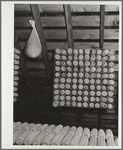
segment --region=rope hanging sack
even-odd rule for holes
[[[35,25],[35,21],[33,20],[29,20],[29,22],[32,27],[33,28],[29,38],[26,45],[25,52],[26,56],[31,58],[35,58],[39,56],[41,54],[42,48],[39,38]]]

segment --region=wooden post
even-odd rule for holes
[[[23,75],[27,82],[27,85],[31,90],[32,97],[33,99],[36,98],[35,89],[33,87],[30,77],[27,67],[22,54],[20,52],[20,68]],[[21,50],[20,47],[16,33],[15,31],[15,35],[13,36],[15,36],[15,40],[14,44],[15,48],[18,48],[16,49]]]
[[[44,33],[41,20],[40,16],[40,12],[37,4],[31,4],[31,7],[33,15],[35,22],[36,27],[38,34],[42,47],[42,54],[44,62],[46,69],[47,74],[49,82],[50,83],[52,83],[52,78],[51,67],[49,58],[48,53],[48,51],[46,45],[46,41],[44,35]]]
[[[100,37],[99,48],[103,50],[104,38],[104,30],[105,16],[105,5],[100,5]],[[102,113],[100,109],[99,108],[98,115],[98,129],[102,128],[101,127],[101,115]]]
[[[72,23],[71,14],[71,10],[70,5],[64,5],[65,21],[66,21],[67,33],[68,43],[68,47],[74,49],[74,43],[73,36]]]
[[[102,49],[103,49],[104,37],[104,29],[105,15],[105,5],[100,5],[100,39],[99,48]]]

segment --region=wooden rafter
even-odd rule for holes
[[[39,8],[37,4],[31,4],[31,7],[33,15],[35,22],[36,27],[38,34],[42,47],[42,54],[46,70],[49,82],[50,84],[52,80],[51,76],[52,78],[51,67],[50,62],[48,54],[48,51],[46,46],[46,42],[43,29],[41,20],[40,15],[40,13]]]
[[[105,5],[100,5],[100,37],[99,48],[102,49],[103,49],[104,37],[104,29],[105,15]]]
[[[70,5],[64,5],[65,18],[67,31],[68,45],[68,47],[74,49],[74,45],[73,34],[72,23],[71,14],[71,10]]]

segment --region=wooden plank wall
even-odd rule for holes
[[[83,9],[84,10],[79,9],[80,6],[77,7],[73,6],[71,7],[76,9],[81,10],[81,16],[77,14],[72,15],[73,35],[74,41],[74,45],[76,49],[82,48],[84,49],[90,47],[98,46],[99,44],[99,27],[100,23],[99,14],[97,15],[94,13],[99,13],[99,6],[92,7],[86,6],[82,7]],[[43,7],[44,6],[40,5],[40,8],[42,8],[41,18],[43,25],[45,38],[47,42],[46,43],[49,54],[51,61],[53,60],[53,50],[57,48],[63,47],[66,48],[68,47],[67,38],[65,23],[65,18],[63,12],[63,6],[61,5],[55,6],[57,7],[50,5],[49,7],[49,11],[46,10],[47,6]],[[118,23],[117,23],[119,19],[118,10],[117,12],[118,8],[117,6],[111,6],[113,7],[106,6],[104,11],[107,11],[108,15],[105,15],[105,21],[104,26],[105,24],[104,37],[104,48],[114,49],[118,52],[118,46],[119,30]],[[15,5],[15,29],[19,39],[22,51],[23,49],[24,51],[24,47],[29,36],[31,31],[31,28],[28,22],[29,22],[30,19],[33,19],[29,5]],[[33,59],[33,66],[31,61],[27,58],[25,58],[28,62],[29,65],[29,61],[30,62],[29,69],[35,68],[36,65],[37,67],[37,59]],[[30,75],[33,77],[39,74],[39,70],[38,69],[38,74],[33,73],[33,71],[30,71]],[[39,63],[40,69],[44,69],[46,68],[41,68],[44,66],[42,61],[42,65],[41,66],[39,61]],[[39,56],[38,59],[42,59],[42,56]],[[40,73],[40,76],[45,74]],[[89,17],[88,14],[89,10],[90,12]],[[57,11],[57,8],[59,8],[59,11]],[[113,13],[109,12],[113,10]],[[116,60],[117,62],[117,58],[116,56]],[[44,13],[43,11],[44,8]]]
[[[84,49],[90,47],[99,46],[99,36],[100,16],[99,10],[100,12],[100,6],[98,5],[93,6],[89,5],[71,5],[72,24],[73,28],[74,48],[82,48]],[[117,122],[117,117],[118,89],[118,52],[119,46],[118,48],[119,34],[119,6],[112,6],[106,5],[105,8],[104,36],[104,48],[111,49],[115,49],[116,53],[115,64],[115,72],[116,76],[115,83],[115,110],[108,110],[102,114],[101,119],[101,128],[112,128],[116,134],[118,133],[117,128],[118,123]],[[67,49],[68,47],[66,30],[65,19],[63,9],[63,5],[39,5],[40,10],[41,14],[40,16],[41,18],[44,31],[44,36],[45,36],[48,53],[52,67],[53,62],[54,50],[61,47]],[[31,19],[33,19],[30,7],[29,5],[15,4],[15,30],[18,37],[22,52],[23,53],[26,42],[31,32],[31,28],[28,22]],[[47,77],[43,60],[41,55],[35,59],[28,58],[24,55],[25,60],[31,77],[34,85],[36,86],[38,80],[38,84],[42,83],[42,79]],[[84,126],[89,125],[88,118],[90,119],[96,128],[98,119],[97,113],[93,112],[88,112],[86,113],[81,113],[79,122],[84,122]],[[62,122],[67,122],[68,119],[73,118],[73,122],[77,119],[73,116],[77,116],[75,112],[70,112],[70,114],[68,117],[68,111],[64,112],[63,110],[61,118],[64,118]],[[49,112],[44,112],[44,115],[48,117],[45,118],[58,118],[57,114],[54,110]],[[47,121],[49,120],[44,120]],[[72,125],[72,121],[71,122]]]

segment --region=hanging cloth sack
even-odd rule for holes
[[[35,58],[39,56],[41,54],[42,48],[39,38],[35,25],[35,21],[33,20],[29,20],[29,22],[32,27],[33,28],[29,38],[26,45],[25,51],[25,55],[31,58]]]

